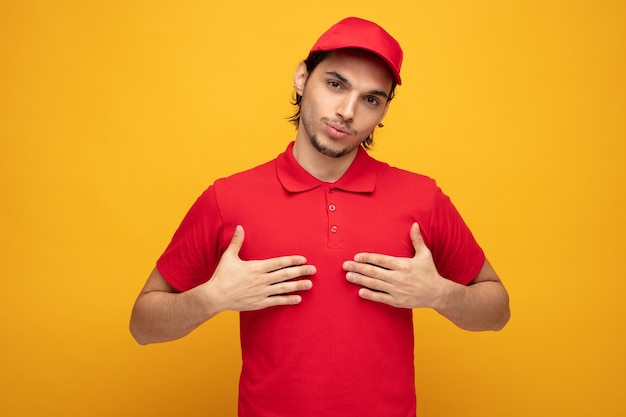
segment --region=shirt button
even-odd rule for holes
[[[334,204],[330,204],[332,205],[328,205],[330,206],[328,207],[331,212],[336,210],[336,206]]]
[[[336,225],[332,225],[334,226],[331,226],[330,230],[332,233],[336,233],[338,231],[338,227]]]

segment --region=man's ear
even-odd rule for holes
[[[297,93],[302,97],[305,84],[309,74],[306,68],[306,64],[302,61],[298,66],[295,73],[294,78],[294,87]]]

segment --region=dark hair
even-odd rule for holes
[[[310,54],[304,61],[308,73],[311,74],[316,67],[328,56],[329,52],[323,51],[318,51]],[[288,121],[298,127],[300,119],[302,96],[295,92],[294,93],[294,97],[291,102],[296,107],[296,111],[292,116],[288,118]],[[374,143],[374,137],[373,139],[374,132],[372,131],[368,137],[368,138],[363,141],[362,146],[366,149],[371,149]],[[395,89],[397,84],[395,79],[393,79],[391,89],[387,98],[390,102],[395,95]],[[378,127],[383,127],[383,124],[379,122]]]

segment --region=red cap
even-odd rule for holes
[[[346,48],[356,48],[365,50],[375,54],[385,61],[390,68],[397,84],[401,84],[400,70],[403,58],[403,52],[398,42],[388,33],[381,27],[375,23],[362,19],[354,17],[349,17],[338,22],[325,32],[317,41],[309,53],[320,51],[329,51]]]

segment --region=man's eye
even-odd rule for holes
[[[335,81],[328,81],[328,85],[333,88],[339,88],[341,86],[339,82]]]
[[[368,103],[372,105],[377,105],[379,104],[379,100],[377,98],[373,97],[368,97],[367,100]]]

